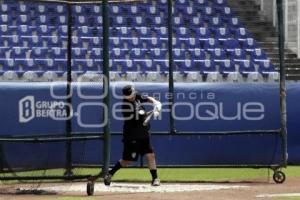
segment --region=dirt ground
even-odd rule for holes
[[[60,193],[53,195],[34,195],[30,194],[24,195],[0,194],[0,200],[31,200],[40,199],[47,200],[62,199],[60,200],[69,199],[80,200],[84,199],[93,200],[174,200],[178,199],[183,200],[246,200],[257,200],[272,199],[267,197],[259,198],[256,196],[264,194],[272,194],[295,193],[300,193],[300,178],[290,178],[283,184],[276,184],[271,181],[269,182],[263,181],[265,182],[239,183],[218,183],[216,184],[228,185],[249,186],[244,188],[234,189],[213,190],[209,191],[186,192],[164,193],[98,193],[96,192],[93,197],[86,198],[86,193],[78,192],[67,193],[67,192]],[[3,187],[5,186],[1,186],[2,190],[2,193],[5,193]]]

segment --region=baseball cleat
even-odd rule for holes
[[[107,173],[104,177],[104,185],[106,186],[110,186],[111,182],[112,175],[108,173],[108,175]]]
[[[151,185],[154,186],[160,186],[160,179],[158,178],[154,179],[153,178]]]

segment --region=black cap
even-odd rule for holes
[[[133,86],[132,85],[129,85],[125,86],[122,90],[124,96],[130,96],[134,94],[135,92],[135,90]]]

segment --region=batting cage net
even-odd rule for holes
[[[277,182],[284,182],[286,176],[280,170],[287,165],[286,142],[285,76],[282,62],[279,73],[240,18],[231,6],[235,2],[223,0],[202,0],[86,1],[16,1],[2,0],[0,6],[0,56],[1,78],[3,86],[3,96],[1,101],[9,104],[12,109],[5,109],[0,140],[0,177],[4,191],[25,192],[29,189],[40,192],[41,184],[56,181],[69,182],[77,180],[90,180],[87,189],[89,194],[93,193],[95,180],[107,172],[109,166],[117,162],[122,150],[122,119],[110,114],[120,100],[116,96],[126,84],[134,82],[138,89],[152,96],[159,95],[169,110],[161,115],[163,120],[154,121],[152,135],[158,159],[158,165],[162,167],[159,175],[166,181],[187,181],[183,177],[187,177],[191,181],[226,181],[230,176],[235,181],[269,181],[270,169],[274,171],[273,179]],[[134,179],[120,173],[115,179],[121,181],[131,180],[140,181],[147,181],[149,177],[145,176],[145,169],[138,170],[134,168],[127,171]],[[187,104],[174,105],[182,100],[181,94],[188,96]],[[196,108],[195,116],[190,117],[188,111],[192,104]],[[265,117],[264,112],[277,110],[271,117]],[[167,167],[187,167],[173,172]],[[145,161],[142,157],[137,166],[145,166]],[[226,168],[250,168],[257,170],[231,169]],[[278,83],[279,79],[281,92],[279,101]],[[237,105],[225,107],[234,101]],[[212,106],[213,111],[203,106]],[[27,190],[20,189],[26,184]],[[236,123],[226,123],[235,119]],[[239,92],[230,95],[234,90]],[[224,168],[207,170],[216,167]],[[180,120],[188,117],[188,121]],[[270,105],[270,100],[275,103]],[[213,120],[220,122],[215,124]]]

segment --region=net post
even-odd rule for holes
[[[104,127],[104,141],[103,162],[102,175],[107,173],[109,169],[110,159],[110,115],[109,111],[110,107],[110,92],[109,94],[110,86],[109,65],[109,26],[108,5],[108,0],[102,0],[102,7],[103,29],[103,72],[104,76],[103,81],[103,88],[105,96],[103,102],[107,109],[104,109],[103,116],[104,114],[103,119],[107,119],[106,123]]]
[[[66,136],[68,137],[72,137],[72,123],[71,112],[72,98],[71,93],[72,87],[71,89],[72,79],[72,61],[71,63],[72,55],[72,4],[68,3],[67,5],[68,13],[68,30],[67,57],[67,83],[66,94],[67,98],[66,100],[67,104],[66,107],[66,111],[68,119],[66,121]],[[73,175],[72,168],[72,142],[67,140],[66,145],[66,168],[65,175],[69,176]]]
[[[174,96],[174,82],[173,73],[174,69],[173,62],[173,32],[172,13],[172,8],[173,2],[172,0],[168,0],[168,19],[167,17],[168,25],[168,43],[169,61],[169,99],[168,97],[169,102],[169,106],[170,112],[169,111],[170,125],[170,134],[176,134],[175,123],[173,115]]]
[[[280,126],[282,142],[283,152],[282,158],[283,160],[283,167],[287,167],[287,120],[286,99],[286,75],[284,58],[285,54],[284,50],[285,42],[285,33],[284,29],[283,12],[283,1],[281,0],[276,0],[277,6],[278,29],[279,33],[278,42],[279,51],[280,69]]]

